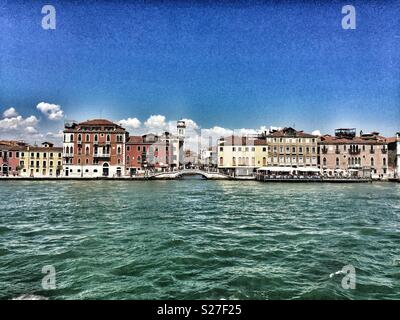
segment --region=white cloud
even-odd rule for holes
[[[312,136],[313,135],[321,136],[321,134],[320,130],[315,130],[312,132]]]
[[[165,121],[166,119],[166,117],[162,115],[152,115],[145,121],[144,125],[149,128],[152,129],[164,129],[167,125]]]
[[[11,107],[4,111],[3,116],[6,118],[10,118],[19,116],[18,115],[18,114],[15,109],[16,108]]]
[[[61,138],[63,137],[63,132],[64,131],[60,130],[59,131],[55,133],[53,132],[47,132],[46,135],[47,137],[60,139]]]
[[[17,130],[23,128],[21,129],[28,127],[33,127],[37,124],[39,120],[34,116],[32,115],[25,119],[21,116],[18,116],[9,118],[5,118],[1,120],[0,121],[0,130]]]
[[[45,102],[41,102],[37,105],[37,109],[41,111],[42,113],[46,115],[49,120],[59,120],[63,118],[64,116],[64,114],[59,105],[46,103]]]
[[[191,119],[186,119],[186,118],[181,120],[185,121],[186,127],[186,128],[191,129],[197,129],[199,128],[196,122]]]
[[[31,126],[29,126],[25,128],[26,133],[31,134],[35,134],[39,131],[35,130],[37,129]]]
[[[141,125],[141,121],[136,118],[132,118],[128,117],[130,118],[119,120],[118,123],[122,125],[123,127],[136,129],[140,127]]]

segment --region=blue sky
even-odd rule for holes
[[[138,118],[142,126],[151,115],[163,115],[168,120],[183,118],[193,119],[203,129],[218,126],[225,128],[257,128],[263,126],[292,126],[307,131],[319,130],[323,133],[332,133],[335,127],[354,127],[368,131],[377,130],[392,137],[400,128],[400,1],[350,1],[356,8],[357,30],[343,30],[341,26],[342,8],[348,1],[317,2],[287,1],[244,2],[170,1],[87,1],[83,4],[78,1],[50,1],[57,11],[57,30],[42,30],[41,25],[43,1],[10,1],[0,5],[0,113],[12,106],[23,119],[33,115],[39,120],[34,126],[40,132],[56,132],[63,127],[63,119],[85,120],[89,118],[107,117],[114,120]],[[59,105],[65,117],[51,120],[35,106],[41,102]]]

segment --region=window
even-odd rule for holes
[[[223,147],[220,147],[220,152],[223,152]]]
[[[370,160],[371,163],[371,166],[374,166],[374,158],[371,158],[371,162]],[[371,145],[371,147],[372,147],[372,146]]]
[[[232,165],[235,166],[236,166],[236,159],[234,156],[232,159]]]
[[[81,142],[82,138],[81,134],[78,134],[78,142]]]
[[[339,158],[336,158],[336,166],[339,166]]]
[[[383,158],[383,166],[386,166],[386,158]]]
[[[265,152],[267,151],[265,146],[264,148],[263,146],[262,151]]]
[[[323,158],[323,165],[326,166],[327,165],[327,161],[326,158]]]
[[[120,155],[121,153],[121,148],[119,145],[117,149],[117,154]]]
[[[221,158],[219,159],[220,161],[219,160],[221,167],[223,164],[223,157],[219,157]]]
[[[130,151],[130,147],[128,145],[127,147],[127,151]]]
[[[86,142],[89,142],[90,140],[90,135],[88,134],[86,134]]]
[[[141,151],[141,147],[139,145],[137,148],[138,151]]]
[[[70,142],[73,142],[74,141],[73,134],[71,134],[70,137]]]
[[[236,150],[235,146],[234,148],[233,146],[232,151],[235,152]]]
[[[266,164],[266,157],[263,157],[263,161],[262,159],[263,163],[263,166],[267,165]]]

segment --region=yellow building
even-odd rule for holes
[[[59,176],[62,172],[62,147],[54,147],[52,143],[44,142],[41,147],[35,146],[27,146],[20,161],[20,172],[21,176],[26,177],[55,177]]]
[[[218,147],[218,167],[220,172],[223,173],[234,176],[245,176],[252,175],[258,167],[264,166],[267,164],[268,152],[268,148],[266,140],[253,137],[247,137],[229,136],[219,140]]]

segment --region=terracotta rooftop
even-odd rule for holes
[[[387,139],[384,137],[380,136],[376,136],[373,138],[367,137],[369,138],[357,136],[353,138],[340,138],[333,136],[329,135],[325,135],[321,137],[321,144],[383,144],[387,143]]]
[[[129,136],[128,141],[127,139],[127,144],[138,144],[143,143],[143,137],[141,136]]]
[[[397,142],[397,137],[388,137],[387,139],[386,137],[386,142],[389,143],[393,143]]]
[[[119,126],[118,124],[114,123],[113,122],[106,119],[91,119],[93,120],[89,120],[82,122],[80,122],[79,125],[90,125],[113,126]]]
[[[308,138],[316,138],[319,136],[315,135],[309,134],[302,131],[298,131],[292,128],[288,127],[283,129],[272,132],[267,135],[267,137],[281,137]]]

